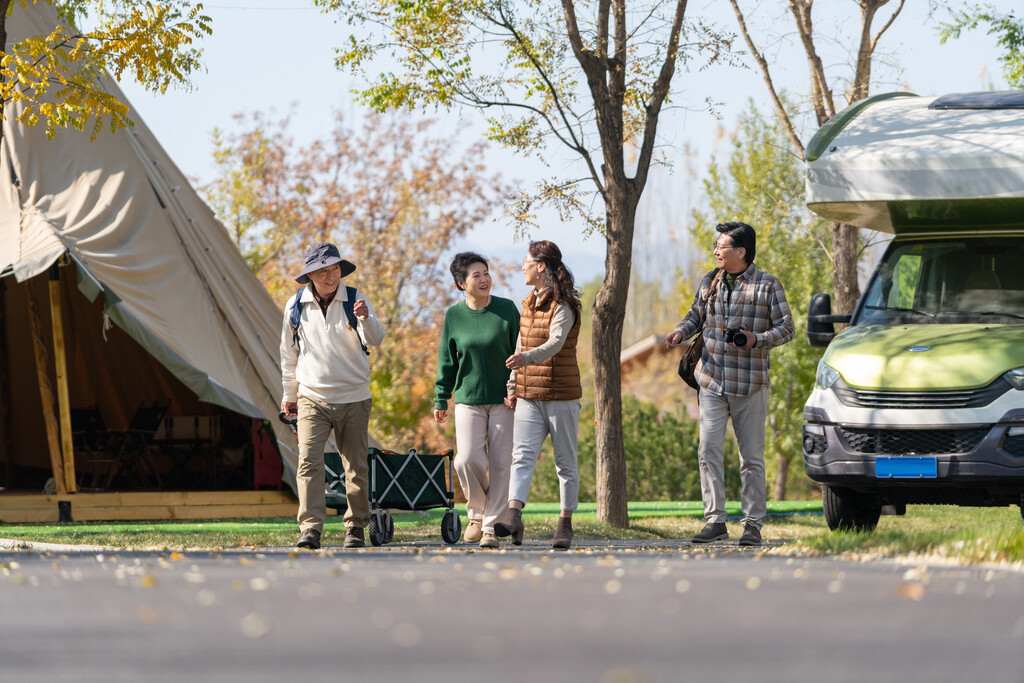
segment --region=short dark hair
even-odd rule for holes
[[[489,267],[486,258],[475,252],[462,252],[455,255],[450,266],[450,271],[455,281],[456,286],[461,290],[464,290],[463,284],[466,279],[468,270],[471,265],[475,263],[483,263],[485,267]]]
[[[745,260],[748,266],[753,263],[756,253],[756,235],[754,230],[750,225],[740,222],[728,222],[718,224],[715,229],[719,233],[727,235],[730,239],[733,247],[745,249]]]

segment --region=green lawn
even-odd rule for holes
[[[1024,562],[1024,525],[1018,507],[992,508],[962,508],[939,506],[910,506],[906,516],[883,516],[874,533],[829,533],[818,501],[771,502],[763,534],[773,544],[763,551],[768,553],[860,557],[925,556],[967,562]],[[189,550],[291,545],[298,537],[294,518],[195,521],[0,525],[0,538],[38,542],[111,546],[130,549]],[[583,504],[573,517],[576,539],[688,539],[703,526],[701,505],[696,502],[630,503],[630,529],[619,529],[597,522],[594,504]],[[395,514],[395,543],[439,539],[442,508],[425,512]],[[529,504],[524,512],[527,540],[548,540],[554,532],[558,504]],[[344,531],[340,517],[330,516],[326,528],[326,543],[339,544]],[[735,539],[741,532],[738,502],[728,505],[730,534]],[[465,523],[464,507],[459,509]]]

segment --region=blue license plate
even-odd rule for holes
[[[933,457],[899,456],[878,456],[875,460],[875,470],[876,478],[937,478],[937,459]]]

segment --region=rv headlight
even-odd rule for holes
[[[825,389],[829,389],[840,377],[839,372],[829,366],[822,361],[819,361],[816,374],[815,383],[816,388]]]
[[[1015,389],[1019,391],[1024,391],[1024,367],[1019,367],[1004,373],[1003,378]]]

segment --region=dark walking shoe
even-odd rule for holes
[[[762,537],[759,529],[748,523],[749,524],[744,525],[744,531],[739,540],[739,546],[758,546],[762,544]]]
[[[525,528],[521,518],[521,510],[513,508],[509,508],[507,512],[508,516],[508,522],[497,522],[494,527],[495,535],[499,537],[504,537],[511,536],[513,545],[521,545]]]
[[[566,550],[570,547],[573,536],[573,531],[570,517],[559,517],[557,523],[555,533],[552,542],[552,548],[556,550]]]
[[[360,548],[365,546],[364,528],[356,526],[347,527],[343,548]]]
[[[296,547],[314,550],[320,549],[321,545],[320,543],[321,533],[319,530],[313,529],[309,529],[301,534],[300,538],[296,544]]]
[[[708,523],[701,531],[692,538],[692,543],[702,544],[720,540],[725,540],[729,538],[727,528],[725,523]]]

